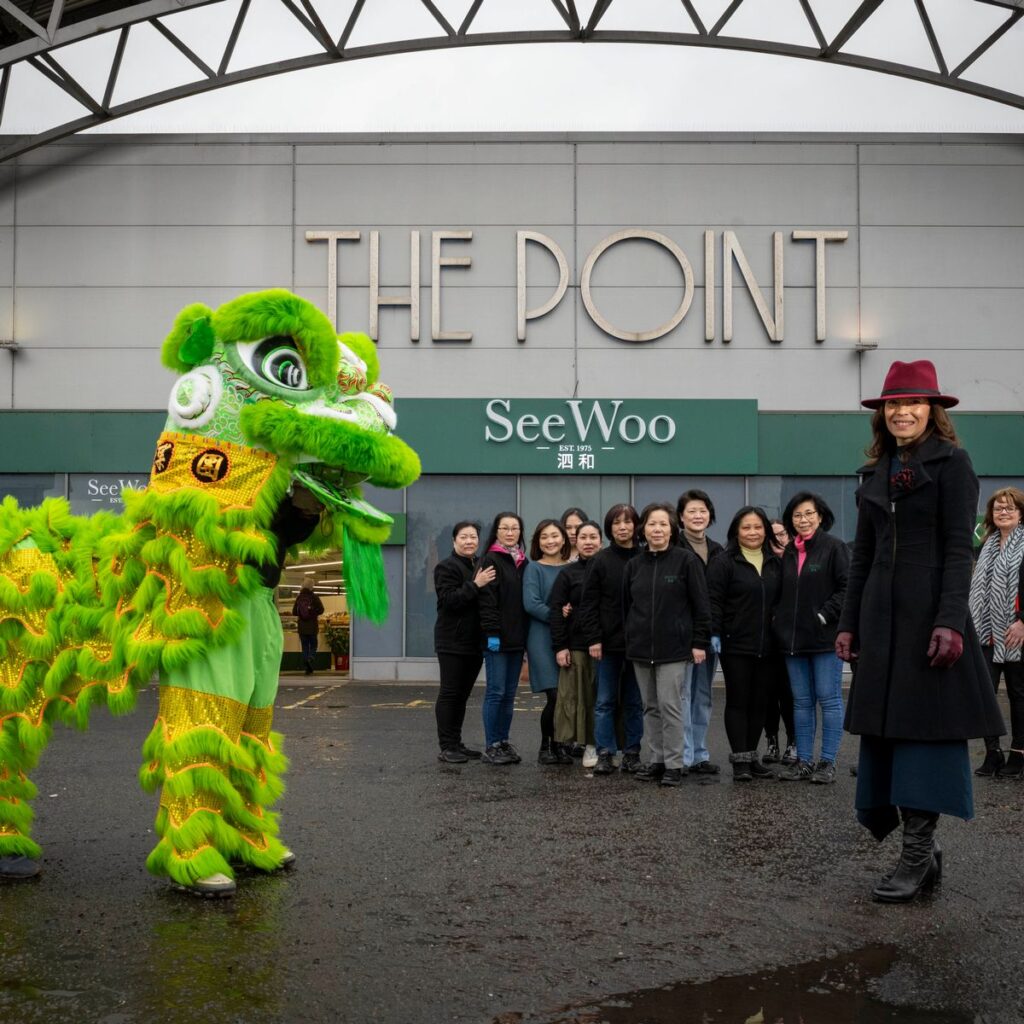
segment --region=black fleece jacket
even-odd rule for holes
[[[480,650],[479,588],[473,582],[477,560],[458,555],[453,551],[450,557],[438,563],[434,570],[434,584],[437,601],[437,614],[434,633],[435,653],[478,655]]]
[[[583,627],[581,605],[584,583],[594,559],[580,559],[570,563],[556,577],[549,599],[552,647],[555,652],[565,650],[586,651],[590,645]],[[573,605],[569,617],[563,617],[562,608],[567,603]]]
[[[764,657],[776,650],[772,632],[772,619],[781,589],[781,561],[774,553],[764,556],[761,575],[737,547],[729,547],[712,559],[708,569],[707,579],[711,609],[711,633],[720,638],[722,652]]]
[[[782,556],[782,581],[781,594],[774,621],[774,633],[780,650],[786,654],[803,656],[833,651],[838,621],[843,608],[850,560],[849,550],[843,541],[819,529],[806,545],[806,558],[801,573],[797,572],[798,554],[793,540],[788,544]]]
[[[638,547],[625,548],[612,542],[611,546],[597,553],[589,562],[589,571],[584,578],[581,601],[581,629],[589,646],[600,643],[605,653],[621,654],[625,649],[625,642],[622,600],[622,582],[626,566],[638,553]]]
[[[707,649],[709,644],[710,609],[703,563],[688,549],[677,545],[659,553],[645,549],[626,566],[623,582],[623,606],[625,623],[626,655],[630,660],[655,664],[692,660],[692,648]]]
[[[525,650],[527,630],[527,614],[524,608],[522,592],[522,577],[527,561],[523,561],[517,569],[513,557],[503,552],[491,551],[486,553],[481,561],[481,567],[493,566],[496,570],[495,580],[481,589],[479,596],[481,643],[483,649],[487,650],[487,639],[494,636],[499,639],[501,653]]]

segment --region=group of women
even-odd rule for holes
[[[845,544],[828,535],[834,517],[821,497],[804,491],[791,500],[780,523],[772,524],[761,509],[747,505],[732,518],[724,549],[705,534],[715,518],[714,504],[704,491],[689,490],[675,504],[653,503],[639,513],[629,504],[613,505],[599,525],[577,507],[536,524],[527,552],[522,519],[513,511],[496,515],[477,564],[475,525],[464,521],[455,525],[453,554],[435,569],[438,616],[435,636],[442,677],[437,713],[441,761],[461,764],[478,755],[486,764],[509,765],[522,760],[509,735],[525,652],[531,689],[546,698],[540,721],[539,764],[568,766],[577,757],[598,776],[620,769],[642,780],[676,787],[686,774],[718,775],[706,747],[715,659],[720,656],[726,684],[725,720],[734,780],[762,778],[832,782],[842,724],[841,665],[833,650],[847,564]],[[482,663],[487,679],[483,715],[486,745],[481,753],[465,747],[461,734],[466,699]],[[813,758],[817,706],[823,723],[820,759]],[[777,732],[780,718],[786,723],[785,753],[781,753]],[[767,738],[764,762],[757,752],[762,732]],[[641,739],[647,739],[646,761],[640,762]],[[765,764],[783,763],[778,775]]]
[[[867,463],[859,470],[858,523],[852,550],[830,533],[835,517],[819,494],[800,492],[773,523],[761,508],[746,505],[731,518],[724,550],[705,535],[716,514],[709,495],[693,489],[674,504],[614,505],[599,526],[577,508],[536,526],[527,559],[522,519],[512,511],[496,515],[478,563],[474,524],[456,524],[453,555],[436,567],[437,647],[442,679],[436,714],[442,761],[514,764],[522,759],[508,739],[524,652],[528,652],[531,688],[545,694],[539,762],[570,765],[579,751],[597,776],[621,770],[662,786],[678,786],[686,773],[718,774],[705,745],[715,659],[720,659],[726,690],[725,725],[734,780],[834,781],[843,723],[842,661],[854,667],[844,727],[860,737],[856,800],[858,819],[880,840],[903,824],[900,863],[872,891],[880,902],[905,902],[933,886],[943,871],[935,824],[943,812],[969,819],[973,811],[967,739],[985,736],[987,752],[978,774],[1024,779],[1024,623],[1020,606],[1024,591],[1024,492],[1008,487],[994,493],[985,512],[986,538],[975,570],[972,553],[979,483],[946,410],[959,400],[940,391],[931,361],[892,364],[879,397],[861,403],[874,411]],[[486,669],[483,753],[463,746],[461,733],[465,702],[482,661]],[[1013,722],[1008,755],[999,746],[1005,730],[994,694],[1005,677]],[[778,736],[780,718],[788,733],[783,755]]]

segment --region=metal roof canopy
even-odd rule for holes
[[[21,136],[0,151],[0,163],[61,138],[152,107],[227,86],[300,69],[393,54],[514,43],[599,42],[712,47],[808,59],[884,73],[947,88],[1024,110],[1024,95],[963,77],[979,59],[998,46],[1010,46],[1005,37],[1024,16],[1024,0],[965,0],[965,7],[1004,8],[1006,17],[956,66],[949,67],[927,9],[942,0],[913,0],[934,60],[934,67],[915,66],[848,51],[852,38],[881,8],[884,0],[860,0],[831,40],[825,35],[814,8],[835,0],[797,0],[817,45],[813,45],[724,34],[745,0],[731,0],[713,25],[703,22],[693,0],[678,0],[693,24],[693,31],[601,29],[602,23],[615,0],[595,0],[588,20],[582,21],[575,0],[549,0],[564,28],[536,30],[525,26],[522,30],[473,32],[473,25],[483,7],[501,0],[462,0],[464,13],[458,26],[448,20],[433,0],[416,0],[439,31],[413,39],[395,38],[361,46],[348,46],[354,32],[370,11],[383,10],[384,0],[355,0],[339,37],[326,28],[326,7],[338,0],[276,0],[312,39],[312,53],[230,70],[238,39],[250,16],[253,0],[0,0],[0,133],[13,69],[27,64],[73,99],[84,114],[29,136]],[[198,70],[198,78],[113,103],[126,52],[149,45],[134,27],[149,25]],[[206,62],[165,21],[190,9],[223,5],[235,12],[232,28],[215,64]],[[105,67],[103,94],[89,90],[64,66],[74,46],[108,33],[116,33],[116,42]],[[1024,50],[1016,60],[1024,65]]]

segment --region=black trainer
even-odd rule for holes
[[[762,761],[765,759],[759,759],[755,754],[750,761],[749,768],[752,779],[756,780],[763,779],[761,780],[775,779],[775,772]]]
[[[778,773],[777,778],[781,781],[809,781],[815,768],[808,762],[798,760],[795,764],[785,767]]]
[[[775,764],[780,762],[781,756],[777,736],[769,736],[767,739],[766,751],[761,760],[763,764]]]
[[[515,747],[507,740],[501,742],[500,746],[505,753],[511,757],[513,763],[519,764],[522,760],[522,759]]]
[[[467,763],[470,759],[457,748],[450,748],[439,751],[438,760],[444,763],[455,764]]]
[[[820,760],[819,761],[810,776],[809,781],[816,784],[831,784],[835,782],[836,774],[836,769],[834,761]]]
[[[673,787],[678,787],[682,784],[682,780],[684,775],[684,769],[665,769],[661,777],[658,781],[658,786]]]
[[[481,757],[481,762],[485,764],[498,765],[510,765],[516,763],[514,759],[505,751],[501,745],[491,745],[484,750]]]
[[[636,780],[646,782],[655,782],[659,781],[666,771],[664,763],[653,763],[640,766],[634,774]]]
[[[0,878],[18,880],[36,877],[41,871],[39,862],[31,858],[21,855],[9,855],[0,857]]]
[[[616,770],[611,752],[602,750],[598,754],[598,761],[592,772],[596,775],[607,775],[611,774]]]
[[[638,752],[627,751],[623,753],[620,768],[622,772],[630,774],[636,773],[641,767],[640,757]]]
[[[552,741],[544,741],[541,746],[538,754],[537,763],[543,765],[555,765],[559,764],[559,758]]]
[[[689,771],[695,774],[702,775],[716,775],[720,773],[720,767],[708,760],[704,760],[689,767]]]
[[[458,749],[463,754],[469,759],[474,760],[480,759],[482,752],[479,750],[467,747],[466,745],[460,742]]]

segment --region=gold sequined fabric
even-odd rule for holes
[[[272,726],[273,706],[263,708],[249,708],[241,731],[264,745],[269,747],[269,736]]]
[[[277,462],[277,456],[267,451],[234,444],[222,440],[164,431],[158,438],[149,487],[157,493],[172,493],[184,488],[191,488],[212,495],[223,509],[253,509],[258,495],[267,482]]]
[[[226,697],[175,687],[163,686],[160,691],[159,717],[163,724],[166,738],[169,743],[182,734],[201,726],[210,726],[224,733],[232,742],[237,743],[248,711],[247,705]]]

